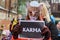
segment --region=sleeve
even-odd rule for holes
[[[47,40],[51,38],[51,33],[48,27],[47,26],[43,28],[42,30],[42,34],[44,37],[45,35],[44,40]]]

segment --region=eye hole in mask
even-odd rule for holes
[[[35,11],[37,12],[29,12],[29,15],[32,16],[38,16],[39,15],[39,11]]]
[[[32,12],[29,12],[30,15],[32,15]]]

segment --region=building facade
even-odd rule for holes
[[[51,7],[52,14],[56,17],[59,17],[60,19],[60,0],[52,0],[50,1]]]
[[[0,0],[0,19],[8,19],[9,17],[10,21],[14,16],[17,16],[17,0],[12,0],[14,1],[10,0]]]
[[[13,18],[16,17],[17,17],[17,0],[12,0],[14,1],[10,0],[0,0],[0,32],[1,30],[1,29],[4,30],[5,29],[9,29],[9,26],[8,26]],[[4,25],[4,28],[2,28],[1,27],[1,25]]]

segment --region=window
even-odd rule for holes
[[[12,12],[16,13],[17,11],[17,0],[12,0],[14,1],[11,0],[11,6],[12,10],[11,8]]]
[[[5,1],[7,0],[0,0],[0,8],[5,8]]]
[[[51,3],[60,3],[60,0],[51,0]]]
[[[60,4],[58,4],[58,11],[60,11]]]

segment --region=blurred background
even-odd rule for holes
[[[26,8],[29,2],[34,0],[0,0],[0,36],[1,38],[1,34],[4,29],[10,30],[9,29],[9,25],[12,19],[16,17],[19,17],[24,16],[22,17],[24,20],[27,13],[27,9]],[[48,2],[47,5],[49,2],[50,6],[50,9],[49,9],[51,13],[52,13],[56,20],[60,20],[60,0],[35,0],[39,2],[45,1],[44,2],[48,1],[46,2]],[[27,4],[27,5],[26,6],[26,4]]]

